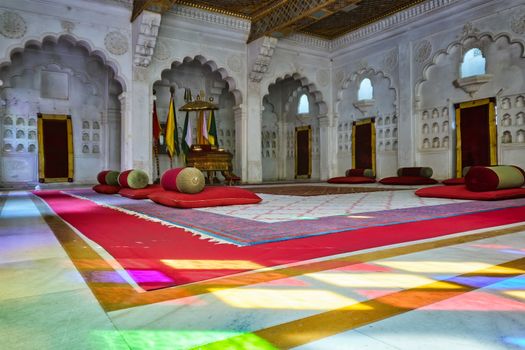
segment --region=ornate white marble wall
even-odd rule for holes
[[[77,45],[71,38],[61,37],[56,43],[50,39],[44,39],[41,45],[29,44],[21,51],[11,54],[11,62],[0,69],[0,79],[4,82],[0,95],[5,104],[0,112],[0,142],[2,170],[0,182],[34,182],[38,180],[37,172],[38,168],[37,114],[67,114],[72,116],[75,171],[74,178],[76,183],[92,183],[98,171],[107,168],[120,169],[120,136],[111,130],[120,129],[120,104],[117,97],[122,91],[121,85],[115,80],[112,71],[97,57],[88,55],[85,49]],[[24,163],[27,168],[22,177],[16,165]]]
[[[395,95],[393,114],[397,117],[397,135],[398,147],[395,158],[385,165],[385,158],[378,154],[379,176],[393,175],[396,167],[405,166],[431,166],[434,170],[434,177],[442,179],[454,176],[455,139],[454,103],[496,96],[498,107],[498,156],[500,165],[510,163],[525,166],[524,145],[517,140],[520,133],[523,107],[516,107],[516,99],[525,93],[524,79],[525,71],[525,7],[521,1],[498,1],[476,0],[465,2],[454,0],[430,0],[333,41],[331,45],[334,57],[332,81],[336,118],[346,120],[345,115],[355,101],[355,93],[348,102],[343,96],[348,79],[361,70],[379,72],[390,79]],[[487,73],[493,76],[488,82],[479,86],[477,91],[470,94],[455,86],[454,81],[459,78],[459,67],[464,53],[472,47],[479,47],[487,59]],[[376,104],[386,106],[393,103],[383,96]],[[381,130],[378,124],[378,147],[380,150]],[[372,109],[372,114],[379,116],[383,111]],[[345,147],[344,135],[340,147]],[[339,172],[347,167],[339,165]],[[382,132],[385,138],[388,127]],[[347,157],[341,161],[348,162]]]
[[[151,147],[151,128],[152,88],[156,82],[173,81],[178,89],[186,87],[201,88],[218,97],[221,107],[217,121],[224,145],[230,144],[235,153],[236,172],[247,182],[288,178],[287,161],[272,161],[265,156],[276,151],[276,159],[285,159],[290,129],[289,121],[294,90],[277,99],[272,97],[263,102],[265,95],[271,95],[270,87],[289,77],[307,89],[316,110],[315,118],[306,122],[314,126],[319,172],[314,176],[322,180],[339,174],[350,165],[347,136],[351,121],[369,116],[377,117],[378,176],[389,176],[400,166],[432,166],[438,179],[453,175],[454,139],[454,103],[486,97],[496,97],[498,104],[498,148],[500,163],[513,163],[525,166],[523,157],[525,129],[522,125],[525,111],[519,96],[525,96],[524,62],[525,8],[521,0],[429,0],[331,41],[300,35],[278,40],[266,36],[247,45],[249,21],[177,5],[164,16],[145,11],[134,23],[130,23],[131,0],[94,0],[97,6],[86,0],[49,0],[44,7],[37,0],[4,0],[0,6],[0,66],[18,64],[16,52],[43,42],[46,37],[56,40],[63,36],[85,50],[85,57],[96,56],[118,84],[108,83],[106,105],[101,123],[112,126],[96,141],[91,123],[84,140],[91,153],[97,144],[102,155],[112,147],[109,139],[121,139],[120,156],[115,149],[98,161],[101,168],[120,161],[120,168],[142,168],[152,172],[154,168]],[[459,62],[465,50],[476,46],[481,48],[487,59],[487,71],[494,77],[470,95],[452,84],[458,77]],[[355,107],[357,83],[365,75],[373,80],[376,92],[374,105],[364,113]],[[167,76],[178,67],[192,61],[205,68],[205,76],[179,79]],[[29,156],[16,165],[26,182],[37,171]],[[53,106],[67,110],[60,98],[65,92],[57,89],[47,89],[50,94],[38,98],[58,101]],[[63,68],[46,78],[54,86],[61,86]],[[13,129],[2,128],[2,139],[16,137],[16,115]],[[32,130],[28,118],[20,129],[28,136]],[[0,108],[4,114],[8,104],[3,96]],[[31,144],[29,138],[20,144],[28,151]],[[8,89],[5,84],[0,95],[6,96]],[[94,116],[99,110],[95,110],[83,112]],[[34,113],[36,106],[23,107]],[[82,156],[83,144],[77,152]],[[95,100],[87,105],[99,105]]]
[[[0,63],[2,78],[0,90],[1,147],[0,156],[2,170],[0,182],[33,182],[37,180],[37,169],[35,128],[36,113],[71,114],[73,119],[75,158],[75,183],[91,183],[98,170],[109,167],[121,168],[120,162],[125,149],[120,147],[121,108],[117,95],[128,89],[131,81],[130,30],[129,17],[131,4],[123,1],[108,3],[102,8],[82,0],[49,2],[43,6],[40,2],[5,0],[0,6]],[[131,115],[129,110],[124,122],[130,123]],[[13,119],[13,126],[8,122]],[[10,133],[15,133],[12,139]]]

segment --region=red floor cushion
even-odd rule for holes
[[[439,182],[434,179],[430,178],[421,176],[398,176],[394,177],[389,177],[381,179],[379,182],[383,184],[394,185],[426,185],[435,184]]]
[[[163,190],[162,186],[157,184],[152,184],[154,185],[148,185],[147,187],[139,189],[125,188],[121,188],[118,192],[121,196],[133,199],[147,199],[149,195],[155,192],[161,191]]]
[[[236,187],[216,186],[206,186],[203,191],[195,194],[190,194],[172,191],[163,191],[152,193],[147,197],[156,203],[171,207],[184,208],[195,208],[232,205],[247,204],[254,204],[259,203],[262,199],[254,193],[248,190]]]
[[[342,177],[337,177],[331,178],[327,180],[328,183],[343,184],[355,184],[370,183],[374,183],[377,181],[374,179],[369,177],[361,176],[344,176]]]
[[[525,188],[519,188],[496,190],[492,191],[476,192],[468,190],[465,185],[460,185],[458,186],[436,186],[420,189],[415,192],[415,194],[421,197],[447,198],[452,199],[481,200],[499,200],[519,198],[525,198]]]
[[[92,188],[95,192],[103,194],[114,194],[118,193],[121,188],[119,186],[115,186],[103,184],[98,184],[92,187]]]
[[[463,185],[465,184],[465,180],[464,177],[460,177],[462,178],[453,178],[445,180],[442,181],[442,184],[451,186],[459,185]]]

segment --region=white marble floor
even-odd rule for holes
[[[333,268],[300,272],[288,271],[289,277],[251,283],[238,287],[210,284],[205,291],[181,297],[154,299],[139,306],[105,310],[72,262],[28,194],[23,192],[0,193],[0,349],[277,349],[284,348],[309,349],[342,349],[525,349],[525,222],[487,231],[467,232],[450,237],[424,241],[430,244],[422,248],[414,243],[350,254],[348,262]]]

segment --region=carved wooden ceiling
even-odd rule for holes
[[[265,35],[277,37],[283,37],[292,33],[300,32],[328,39],[332,39],[424,1],[424,0],[273,0],[134,0],[132,21],[144,8],[162,13],[176,4],[184,5],[235,16],[251,20],[251,30],[248,42]]]

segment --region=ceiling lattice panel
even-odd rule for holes
[[[282,37],[295,32],[302,32],[328,39],[332,39],[422,2],[426,0],[134,0],[134,16],[132,20],[144,9],[162,12],[174,5],[179,4],[249,19],[252,23],[248,42],[265,35],[277,37]]]

